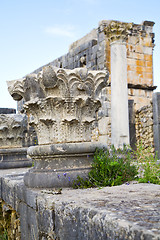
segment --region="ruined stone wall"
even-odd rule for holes
[[[93,30],[85,36],[72,44],[71,45],[68,53],[47,64],[46,66],[50,65],[53,66],[68,69],[73,69],[79,67],[86,67],[90,70],[102,70],[106,69],[110,72],[109,80],[109,84],[101,93],[99,97],[102,101],[102,106],[98,113],[99,124],[99,128],[94,131],[98,131],[99,137],[99,141],[106,142],[110,145],[111,139],[111,68],[110,43],[108,37],[107,31],[107,27],[111,24],[121,24],[121,22],[115,21],[108,21],[104,20],[99,23],[98,28]],[[149,105],[152,98],[153,91],[155,88],[153,84],[153,59],[154,37],[153,28],[154,22],[145,21],[141,24],[137,24],[131,23],[130,25],[131,27],[127,37],[126,43],[127,63],[127,70],[128,92],[128,99],[134,101],[134,106],[135,112],[145,106]],[[18,103],[18,110],[21,111],[22,106],[24,102]],[[34,71],[35,74],[42,70],[43,67],[40,68]],[[137,132],[137,139],[139,135]]]
[[[72,69],[85,66],[90,70],[102,70],[106,67],[105,62],[105,36],[103,31],[100,35],[97,29],[94,29],[88,34],[84,37],[70,45],[68,53],[49,63],[46,65],[51,65],[57,67],[69,69]],[[42,70],[42,66],[40,68],[34,71],[34,73],[37,73]]]
[[[154,87],[153,84],[153,55],[154,39],[154,35],[152,31],[152,30],[154,23],[152,22],[144,21],[142,25],[138,25],[134,24],[132,31],[132,35],[128,36],[127,47],[127,67],[129,90],[129,97],[130,99],[134,99],[135,105],[136,110],[137,110],[143,106],[150,104],[150,100],[152,99],[152,95]]]
[[[154,35],[152,32],[152,28],[154,24],[153,22],[144,21],[142,25],[138,25],[134,24],[133,27],[131,36],[128,36],[127,47],[127,54],[128,74],[128,83],[136,85],[140,85],[144,87],[152,87],[153,85],[153,72],[152,65],[153,67],[152,58],[152,53],[154,45]]]
[[[154,22],[145,21],[141,24],[137,24],[131,23],[131,29],[127,39],[127,46],[126,44],[127,52],[127,64],[128,80],[129,88],[141,89],[145,90],[153,90],[153,57],[152,57],[154,45],[154,37],[153,28]],[[117,21],[110,21],[104,20],[99,23],[98,29],[93,29],[89,34],[72,44],[71,45],[68,53],[49,63],[46,65],[50,65],[63,68],[72,69],[85,66],[90,70],[103,70],[105,67],[111,73],[110,60],[110,45],[109,40],[106,33],[106,28],[109,24],[119,22]],[[43,68],[41,67],[33,72],[37,73]]]
[[[18,213],[11,207],[6,204],[3,200],[0,200],[0,239],[16,240],[20,240],[21,239],[20,234],[21,236],[20,227],[20,221]]]
[[[146,148],[148,147],[152,147],[151,152],[154,152],[154,146],[153,129],[153,107],[151,102],[150,105],[145,106],[140,109],[136,112],[135,120],[136,136],[137,140],[137,144],[139,144],[141,140],[142,142],[142,143]]]
[[[145,21],[141,24],[136,24],[132,23],[131,26],[130,32],[128,36],[126,41],[127,61],[127,77],[129,92],[128,90],[128,95],[130,100],[134,100],[135,109],[137,110],[142,107],[149,104],[152,97],[153,89],[156,89],[153,85],[153,59],[154,37],[153,28],[154,22]],[[106,35],[105,40],[105,58],[107,70],[111,73],[111,68],[110,47],[109,40]],[[102,21],[99,29],[99,35],[104,34],[108,34],[106,29],[109,23],[112,24],[112,22],[115,24],[118,21]],[[110,81],[111,83],[111,78]]]
[[[153,28],[154,22],[145,21],[141,24],[136,24],[132,23],[131,31],[127,39],[126,49],[127,53],[127,76],[129,91],[128,90],[129,98],[130,99],[134,100],[135,109],[137,110],[140,108],[149,104],[152,97],[153,89],[155,88],[153,85],[153,59],[154,37]],[[54,66],[73,69],[73,68],[86,66],[89,69],[98,70],[106,68],[111,74],[110,44],[106,34],[106,27],[112,22],[116,23],[118,21],[108,21],[104,20],[99,23],[99,27],[93,30],[87,35],[81,39],[73,43],[70,47],[69,52],[65,55],[48,64],[50,64]],[[107,96],[112,92],[108,91],[104,94]],[[41,68],[34,71],[38,72]],[[111,84],[111,77],[110,82]]]
[[[153,90],[133,88],[128,88],[128,99],[130,100],[134,100],[134,105],[135,111],[138,110],[144,106],[145,106],[149,105],[151,100],[152,100]]]

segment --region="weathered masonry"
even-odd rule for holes
[[[30,74],[21,80],[17,80],[9,82],[9,91],[14,99],[24,99],[25,103],[23,107],[29,117],[28,118],[30,124],[34,127],[37,134],[39,146],[35,146],[29,147],[27,153],[34,161],[34,168],[27,173],[24,178],[25,184],[29,187],[33,187],[37,188],[42,187],[46,188],[57,187],[68,187],[72,185],[77,176],[85,177],[90,169],[95,149],[103,146],[107,147],[107,144],[102,144],[98,140],[98,127],[97,112],[101,106],[101,102],[98,97],[102,89],[107,85],[108,77],[108,72],[104,70],[98,71],[88,71],[87,68],[79,68],[72,70],[58,68],[54,68],[51,66],[47,66],[38,74]]]
[[[14,168],[21,167],[28,167],[32,166],[32,160],[27,158],[27,149],[29,146],[34,144],[34,139],[36,139],[36,137],[35,133],[32,128],[28,126],[28,120],[26,115],[24,114],[15,114],[15,110],[13,109],[1,109],[0,120],[0,169]]]
[[[107,187],[100,189],[80,189],[76,190],[72,189],[64,188],[61,194],[54,190],[26,188],[23,181],[23,175],[26,169],[17,169],[16,175],[12,169],[0,171],[1,180],[0,184],[0,196],[5,202],[2,203],[3,215],[0,219],[4,227],[8,230],[8,225],[10,222],[9,233],[10,239],[15,240],[76,240],[129,240],[151,239],[160,240],[160,230],[159,226],[160,218],[159,214],[160,210],[159,202],[160,198],[160,186],[151,184],[134,184],[111,187]],[[21,233],[21,239],[19,236]]]
[[[53,66],[66,69],[73,69],[79,67],[85,67],[89,70],[103,70],[105,69],[109,71],[109,81],[106,87],[102,91],[100,97],[102,101],[102,108],[98,111],[99,119],[99,126],[98,133],[100,142],[105,142],[109,145],[112,143],[121,145],[121,141],[128,144],[130,139],[132,147],[138,141],[142,135],[142,130],[143,120],[138,118],[139,114],[144,106],[148,106],[148,108],[152,108],[152,98],[153,90],[156,88],[153,84],[153,58],[154,38],[153,27],[155,22],[145,21],[141,24],[127,23],[116,21],[108,21],[104,20],[99,23],[98,28],[93,30],[83,38],[75,42],[71,45],[67,54],[47,64],[46,66]],[[153,151],[154,151],[153,128],[153,117],[151,115],[148,128],[149,132],[144,130],[142,140],[146,146],[153,146]],[[131,114],[130,118],[130,135],[128,132],[128,128],[127,124],[128,120],[128,110],[126,99],[128,95],[130,109],[129,114]],[[122,139],[115,143],[111,138],[111,127],[113,139]],[[41,67],[33,72],[37,73],[41,71],[43,67]],[[113,88],[112,95],[114,95],[111,101],[111,85]],[[19,112],[23,104],[18,104]],[[144,114],[143,116],[144,120],[148,116]]]
[[[7,114],[0,112],[0,169],[0,194],[1,202],[0,206],[3,213],[0,217],[0,228],[8,230],[10,239],[37,240],[53,240],[85,240],[106,239],[113,240],[160,239],[159,216],[159,205],[160,189],[159,185],[143,184],[134,184],[118,186],[113,188],[78,190],[69,189],[77,175],[85,178],[90,169],[96,147],[108,147],[111,143],[120,148],[124,143],[133,145],[141,140],[146,147],[151,146],[153,152],[160,149],[160,94],[152,92],[156,88],[153,84],[153,53],[154,43],[153,22],[146,21],[141,24],[127,23],[116,21],[101,21],[98,28],[93,30],[83,38],[73,43],[67,54],[40,68],[20,79],[8,82],[8,89],[11,96],[18,101],[18,115],[11,110],[5,110]],[[25,168],[32,164],[31,158],[34,162],[34,168]]]

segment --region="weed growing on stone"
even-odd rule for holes
[[[75,180],[73,184],[73,188],[81,188],[100,187],[120,185],[124,183],[135,179],[142,183],[147,183],[160,184],[160,163],[157,162],[158,158],[151,152],[151,147],[145,148],[141,141],[137,146],[137,150],[135,151],[128,147],[124,146],[124,148],[116,150],[113,145],[110,150],[104,149],[97,149],[95,153],[92,168],[88,175],[88,178],[84,180],[84,179],[78,176],[76,180]]]
[[[158,165],[158,158],[156,153],[155,157],[153,153],[151,153],[151,147],[145,148],[141,141],[137,146],[137,149],[134,153],[137,165],[139,174],[139,179],[137,180],[141,183],[147,183],[160,184],[160,162]]]
[[[95,153],[91,171],[89,172],[87,180],[82,179],[81,177],[77,177],[77,178],[74,182],[73,187],[76,188],[101,187],[110,186],[120,185],[128,181],[134,180],[137,175],[137,170],[136,166],[132,164],[133,159],[132,158],[131,151],[128,147],[124,146],[124,147],[125,148],[116,150],[112,145],[110,150],[106,149],[97,149]]]

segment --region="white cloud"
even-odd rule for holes
[[[74,38],[75,36],[74,26],[70,25],[58,25],[51,27],[47,27],[45,30],[45,32],[51,35],[57,36],[61,36],[70,38]]]

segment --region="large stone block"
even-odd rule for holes
[[[10,108],[0,108],[0,114],[15,114],[16,113],[16,109]]]
[[[49,145],[44,145],[33,147],[28,148],[28,155],[32,158],[35,163],[34,168],[31,169],[24,175],[24,181],[27,187],[41,188],[64,187],[71,187],[75,179],[79,176],[86,178],[88,173],[91,169],[91,165],[93,160],[93,155],[97,147],[98,148],[108,147],[105,143],[103,144],[99,143],[90,143],[69,143]]]
[[[107,135],[108,131],[108,125],[110,122],[110,118],[108,117],[103,117],[98,121],[99,125],[99,133],[102,135]]]
[[[32,161],[31,159],[27,157],[27,148],[10,148],[6,149],[0,149],[0,169],[13,168],[31,167],[32,163]]]
[[[65,240],[80,240],[84,239],[101,240],[108,239],[112,240],[119,239],[127,240],[144,239],[159,239],[160,234],[159,223],[160,219],[159,212],[159,198],[160,186],[155,184],[124,184],[120,186],[111,187],[107,187],[100,189],[95,188],[89,189],[63,189],[60,195],[55,189],[29,189],[25,187],[20,176],[18,179],[18,171],[20,174],[20,170],[18,170],[13,174],[13,170],[7,170],[7,176],[2,169],[0,175],[3,181],[0,181],[2,194],[2,198],[4,198],[6,204],[13,207],[20,216],[21,235],[21,239],[26,240],[32,240],[39,239],[48,240],[58,239]],[[19,198],[19,194],[16,192],[23,188],[24,188],[27,195],[25,199]],[[36,209],[34,205],[33,207],[32,201],[25,201],[31,197],[35,196]],[[18,203],[16,208],[14,208],[13,201]],[[11,208],[6,206],[9,210]]]

